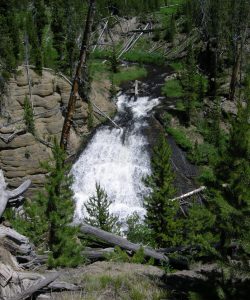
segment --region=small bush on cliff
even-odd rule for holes
[[[27,96],[26,96],[24,100],[24,119],[26,127],[28,132],[32,133],[34,136],[35,132],[35,129],[34,116],[32,107],[30,102]]]

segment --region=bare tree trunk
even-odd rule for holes
[[[60,145],[62,149],[66,150],[69,138],[71,125],[72,125],[73,116],[74,114],[76,101],[79,96],[79,87],[81,83],[84,79],[82,80],[81,76],[81,72],[82,68],[86,68],[90,39],[94,19],[95,11],[95,6],[96,0],[90,0],[84,33],[81,47],[79,59],[74,80],[73,83],[67,110],[62,131]]]
[[[238,80],[238,76],[240,68],[241,63],[242,51],[242,47],[237,47],[237,53],[235,62],[233,66],[232,72],[230,85],[229,98],[230,100],[234,100],[235,96],[236,87]]]

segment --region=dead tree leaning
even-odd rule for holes
[[[66,150],[69,138],[70,133],[70,129],[72,124],[75,107],[76,102],[79,96],[79,87],[83,81],[83,79],[81,75],[82,69],[87,67],[86,62],[87,64],[88,50],[89,52],[90,37],[92,29],[94,19],[96,2],[95,0],[90,0],[86,22],[84,32],[80,53],[77,67],[73,83],[69,100],[66,114],[62,131],[60,145],[62,149]]]

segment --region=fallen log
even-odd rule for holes
[[[15,189],[11,191],[7,190],[7,185],[4,178],[3,172],[4,171],[0,170],[0,218],[1,218],[4,212],[9,201],[12,199],[12,202],[14,201],[13,199],[19,199],[21,198],[17,198],[21,195],[26,191],[31,184],[31,181],[29,180],[26,181],[16,189]]]
[[[58,281],[54,281],[50,283],[50,284],[43,288],[43,292],[48,290],[49,291],[53,290],[54,291],[60,291],[64,290],[69,291],[77,291],[83,288],[79,287],[81,286],[77,286],[73,284],[65,282]]]
[[[0,225],[0,239],[1,243],[4,247],[6,249],[12,254],[15,255],[17,254],[28,255],[33,252],[33,247],[30,243],[28,238],[18,233],[18,232],[11,228]]]
[[[80,225],[80,229],[83,233],[92,235],[105,241],[114,246],[118,246],[123,249],[128,250],[135,252],[139,250],[141,247],[145,250],[144,251],[145,256],[155,259],[155,260],[167,263],[169,262],[169,258],[165,256],[165,255],[154,250],[154,249],[137,244],[133,243],[122,237],[117,235],[100,229],[83,223],[83,224]]]
[[[205,186],[201,186],[201,187],[192,191],[182,195],[174,198],[172,199],[169,200],[171,201],[182,200],[186,198],[190,197],[203,191],[207,189],[206,188]]]
[[[93,249],[95,248],[85,248],[85,249],[82,253],[82,255],[88,259],[92,260],[105,259],[108,253],[109,254],[114,253],[114,248],[95,249]]]
[[[47,275],[46,277],[23,292],[11,298],[10,300],[24,300],[30,297],[35,293],[46,286],[47,286],[57,278],[60,276],[60,273],[58,272],[54,273],[52,273]]]

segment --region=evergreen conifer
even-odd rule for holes
[[[72,180],[72,176],[67,174],[70,168],[65,163],[65,152],[60,147],[57,141],[55,139],[53,151],[53,164],[49,163],[43,164],[48,173],[45,187],[47,194],[47,203],[46,214],[49,226],[48,233],[49,231],[48,242],[49,249],[52,252],[49,258],[48,264],[52,267],[59,266],[75,266],[82,262],[83,260],[81,253],[82,247],[81,243],[77,241],[77,237],[78,227],[71,226],[70,224],[73,220],[74,207],[73,198],[73,193],[71,189]]]
[[[26,95],[24,102],[24,119],[26,127],[28,132],[32,133],[34,136],[35,132],[35,127],[33,111],[31,104],[27,96]]]
[[[88,215],[84,220],[86,223],[104,230],[110,232],[117,232],[119,228],[118,227],[118,217],[115,216],[109,212],[109,208],[112,202],[109,200],[107,194],[104,189],[101,188],[100,184],[96,183],[96,195],[91,196],[86,204],[84,205]]]
[[[182,240],[182,221],[178,219],[179,205],[179,201],[169,201],[175,194],[175,189],[173,184],[174,176],[170,161],[171,155],[171,150],[163,134],[161,136],[158,144],[154,149],[153,157],[151,161],[152,167],[152,174],[145,179],[146,185],[151,189],[151,193],[145,200],[145,206],[147,210],[145,221],[151,230],[157,246],[162,247],[175,246],[180,244]]]

